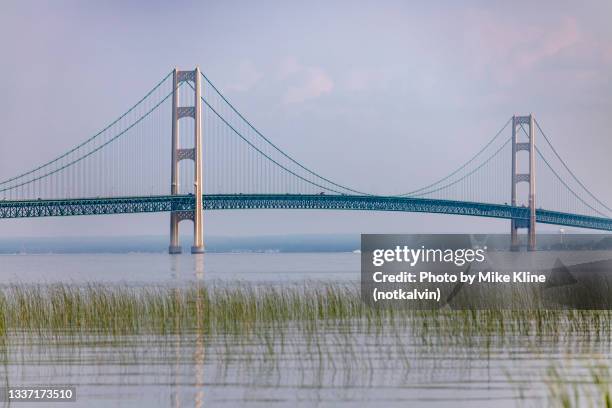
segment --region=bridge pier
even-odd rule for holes
[[[182,250],[179,241],[179,222],[188,219],[193,221],[194,229],[194,235],[191,253],[204,253],[203,234],[203,219],[202,160],[201,107],[201,79],[200,70],[197,66],[194,71],[180,71],[175,68],[173,72],[172,127],[171,186],[171,195],[179,195],[179,161],[186,160],[194,160],[194,188],[193,195],[195,203],[194,211],[186,211],[172,210],[170,217],[170,237],[169,254],[180,254]],[[183,117],[192,117],[194,121],[194,148],[180,148],[180,133],[179,120]],[[194,106],[179,106],[179,87],[181,83],[189,81],[194,83]]]
[[[533,251],[536,249],[536,206],[535,201],[536,197],[535,180],[535,130],[534,117],[532,113],[528,116],[512,116],[512,160],[511,165],[512,169],[511,180],[511,206],[517,206],[517,196],[516,185],[521,182],[525,182],[529,183],[529,194],[528,199],[529,219],[511,219],[511,249],[515,251],[519,249],[518,228],[527,228],[528,232],[528,250]],[[529,155],[529,162],[528,173],[517,173],[517,152],[523,150],[527,151]],[[525,142],[518,142],[517,129],[527,124],[529,128],[528,135],[528,140]]]
[[[178,217],[176,213],[172,212],[170,215],[170,237],[169,254],[180,254],[182,251],[179,240],[179,221]]]

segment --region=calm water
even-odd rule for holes
[[[98,282],[137,285],[182,285],[200,279],[209,282],[247,282],[268,283],[297,282],[306,280],[329,281],[359,280],[360,254],[348,253],[215,253],[201,255],[184,254],[176,256],[154,253],[135,253],[133,254],[48,254],[26,255],[0,255],[0,283],[45,283],[64,282],[69,283]]]
[[[589,381],[593,365],[612,360],[610,339],[595,339],[588,334],[565,339],[516,337],[498,342],[475,338],[470,344],[448,345],[435,339],[426,346],[410,330],[391,336],[378,336],[372,333],[346,333],[351,329],[338,327],[325,331],[314,345],[289,328],[282,338],[273,338],[269,344],[251,339],[247,341],[221,336],[183,335],[179,337],[136,336],[118,340],[97,338],[90,342],[82,339],[77,346],[61,338],[40,340],[16,337],[11,340],[5,372],[11,385],[72,384],[77,385],[77,401],[64,406],[104,407],[109,406],[170,407],[248,406],[347,407],[376,406],[486,407],[543,406],[546,401],[550,367],[557,367],[575,381]],[[305,281],[344,282],[359,280],[360,255],[351,253],[297,254],[209,254],[200,255],[132,254],[26,255],[0,255],[1,283],[72,283],[99,282],[134,285],[186,285],[198,280],[228,284],[247,282],[262,284],[299,284]]]

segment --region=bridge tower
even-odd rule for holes
[[[519,182],[527,182],[529,185],[529,194],[528,201],[529,215],[528,219],[511,219],[511,245],[513,250],[518,250],[519,246],[518,237],[518,228],[528,228],[528,249],[532,251],[536,248],[536,205],[535,201],[536,197],[535,170],[535,140],[534,117],[532,113],[529,116],[513,116],[512,121],[512,161],[511,202],[512,206],[517,206],[517,191],[516,187]],[[517,164],[517,153],[521,151],[527,151],[529,156],[528,173],[518,173]],[[519,137],[517,130],[528,125],[527,140],[518,141],[524,137]]]
[[[179,222],[183,220],[192,220],[194,228],[193,246],[191,248],[192,253],[204,253],[203,236],[202,167],[203,163],[202,157],[201,110],[201,79],[200,70],[198,66],[192,71],[180,71],[175,68],[173,72],[172,126],[171,195],[179,195],[179,161],[186,160],[194,160],[194,193],[195,207],[194,211],[172,211],[170,217],[170,239],[169,254],[175,254],[182,253],[179,241]],[[194,148],[180,148],[180,133],[179,120],[184,117],[191,117],[194,121]],[[194,106],[179,106],[179,85],[183,82],[192,82],[194,86]]]

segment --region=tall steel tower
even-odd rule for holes
[[[534,251],[536,246],[536,207],[535,200],[536,196],[535,181],[535,140],[534,117],[532,113],[528,116],[513,116],[512,121],[512,169],[511,192],[511,202],[512,206],[517,206],[517,191],[516,187],[518,183],[523,182],[529,183],[529,195],[528,199],[529,215],[528,219],[511,219],[511,244],[513,250],[517,250],[519,246],[517,230],[520,228],[528,228],[528,249]],[[517,153],[521,151],[527,151],[529,156],[528,173],[518,173]],[[519,133],[517,129],[528,125],[528,136],[526,141],[519,141]]]
[[[190,249],[192,253],[204,253],[203,236],[202,168],[203,162],[202,158],[201,105],[201,79],[200,70],[197,66],[194,71],[180,71],[175,68],[173,72],[172,133],[171,185],[171,195],[179,195],[179,161],[187,159],[194,161],[194,193],[195,207],[194,211],[172,211],[170,218],[170,239],[169,254],[175,254],[182,253],[179,241],[179,222],[188,219],[193,221],[194,229],[193,245]],[[179,120],[184,117],[190,117],[194,119],[194,148],[180,148],[180,133]],[[194,106],[179,106],[179,84],[188,81],[192,82],[194,86]]]

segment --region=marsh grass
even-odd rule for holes
[[[469,361],[503,355],[510,348],[538,353],[565,354],[609,356],[612,342],[612,312],[603,310],[488,309],[484,310],[464,309],[413,310],[371,307],[362,301],[357,284],[307,284],[300,286],[257,286],[244,284],[230,287],[196,284],[180,288],[158,287],[124,287],[90,284],[85,286],[67,285],[17,285],[0,287],[0,351],[5,369],[10,362],[37,358],[33,352],[39,352],[41,361],[59,355],[61,361],[79,361],[79,350],[94,350],[114,356],[121,350],[126,362],[138,364],[148,357],[156,359],[195,350],[207,361],[212,360],[222,376],[241,366],[254,379],[267,378],[269,373],[284,373],[289,363],[292,374],[303,377],[299,383],[314,387],[332,384],[369,386],[378,382],[375,373],[391,372],[400,386],[421,370],[434,370],[444,359]],[[543,375],[552,406],[574,407],[588,396],[600,406],[610,407],[610,379],[607,365],[592,369],[590,377],[577,381],[568,381],[561,369],[552,368]],[[187,355],[189,362],[195,357]]]
[[[48,333],[74,334],[90,332],[115,335],[130,334],[166,334],[196,331],[207,333],[240,334],[246,332],[256,332],[259,327],[279,327],[289,322],[297,322],[306,331],[315,330],[319,324],[343,321],[354,318],[365,318],[370,322],[379,322],[379,312],[370,309],[361,303],[357,287],[334,286],[291,288],[240,286],[230,288],[199,286],[180,288],[148,288],[110,287],[94,284],[83,286],[57,285],[39,286],[16,285],[0,288],[0,334],[23,332],[43,334]]]
[[[331,327],[343,327],[345,332],[365,330],[370,333],[381,332],[391,327],[409,328],[426,342],[428,338],[458,339],[479,336],[495,336],[501,338],[518,335],[538,337],[567,336],[576,333],[597,340],[609,340],[612,333],[612,311],[572,310],[452,310],[448,309],[430,310],[383,309],[370,307],[361,301],[358,285],[350,284],[305,285],[280,287],[241,285],[230,287],[196,285],[180,288],[150,287],[122,287],[93,284],[78,286],[57,284],[53,285],[14,285],[0,288],[0,334],[26,332],[31,334],[58,333],[64,334],[95,333],[115,335],[138,334],[168,334],[195,331],[207,334],[234,334],[257,333],[261,330],[278,334],[288,325],[306,334],[316,335],[319,330]]]

